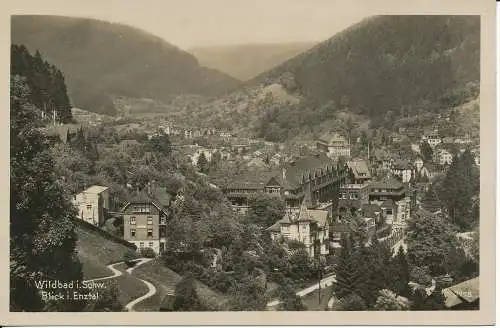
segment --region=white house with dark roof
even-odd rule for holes
[[[110,210],[110,196],[108,187],[102,186],[94,185],[74,196],[73,203],[78,208],[78,217],[87,222],[96,226],[101,226],[105,220],[105,213]]]
[[[326,153],[328,157],[335,159],[341,157],[350,158],[350,145],[349,141],[338,133],[333,133],[329,132],[324,134],[320,136],[316,142],[317,149],[321,151]]]
[[[408,183],[411,179],[414,171],[413,167],[411,163],[405,160],[397,160],[392,164],[391,171],[392,174],[397,177],[404,183]]]
[[[282,219],[278,221],[270,227],[266,229],[270,234],[272,240],[277,242],[282,241],[290,241],[292,240],[302,242],[305,246],[310,257],[321,255],[323,256],[329,254],[328,244],[329,228],[329,211],[325,210],[314,210],[308,209],[304,200],[301,206],[299,212],[288,211]]]

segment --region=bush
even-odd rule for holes
[[[125,253],[123,258],[125,263],[130,266],[133,265],[134,261],[139,257],[137,253],[135,251],[129,250],[126,252]]]
[[[146,248],[141,248],[140,251],[141,256],[147,258],[155,258],[156,256],[156,254],[154,250],[153,249],[149,247],[144,247]]]

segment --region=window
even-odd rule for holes
[[[144,246],[144,242],[140,242],[139,246],[140,244],[140,248],[143,248]]]
[[[153,247],[154,243],[153,242],[149,242],[148,245],[149,247]]]
[[[130,217],[130,223],[131,225],[135,225],[136,223],[136,217]]]
[[[136,235],[136,229],[130,229],[130,233],[131,237],[135,237]]]
[[[87,210],[91,210],[92,209],[92,205],[86,205]]]
[[[153,235],[153,229],[147,229],[147,237],[152,237]]]
[[[148,216],[147,219],[147,223],[148,225],[152,225],[153,224],[153,220],[152,216]]]

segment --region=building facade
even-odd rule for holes
[[[235,211],[240,213],[244,213],[248,210],[250,198],[259,193],[265,193],[279,197],[285,201],[287,208],[298,210],[304,200],[309,208],[321,206],[322,204],[331,202],[335,196],[335,192],[345,181],[347,167],[345,163],[333,160],[322,153],[314,155],[307,156],[291,161],[284,165],[280,169],[267,172],[253,173],[235,179],[224,186],[223,191],[232,204]]]
[[[338,159],[340,157],[350,158],[350,145],[348,141],[342,136],[337,133],[325,133],[317,140],[316,145],[317,150],[321,151],[327,154],[327,156],[334,159]]]
[[[153,249],[156,254],[160,254],[165,251],[166,243],[166,224],[168,217],[169,198],[162,201],[145,193],[142,193],[138,195],[122,209],[124,226],[124,239],[129,242],[136,245],[137,249],[149,248]]]
[[[96,226],[102,226],[106,218],[106,214],[110,209],[110,196],[108,187],[95,185],[76,195],[73,200],[73,204],[78,208],[78,217],[87,222]]]
[[[298,213],[292,211],[288,211],[283,218],[270,227],[266,229],[270,234],[272,240],[276,242],[297,241],[304,244],[310,257],[329,255],[328,241],[329,235],[329,212],[324,210],[309,210],[304,201]]]

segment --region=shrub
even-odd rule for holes
[[[146,248],[141,248],[140,251],[141,256],[145,257],[146,258],[154,258],[156,257],[156,253],[155,252],[152,248],[148,247],[144,247]]]
[[[129,250],[126,252],[125,253],[123,258],[125,263],[130,266],[133,265],[134,261],[138,258],[138,254],[134,251],[133,250]]]

